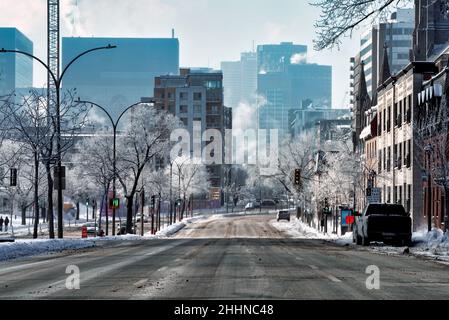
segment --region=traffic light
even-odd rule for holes
[[[371,197],[372,195],[372,188],[367,188],[366,191],[366,195],[367,197]]]
[[[294,175],[294,183],[297,187],[298,186],[301,184],[301,171],[300,169],[296,169]]]
[[[152,196],[151,197],[151,208],[154,209],[155,207],[155,201],[156,197],[154,195]]]
[[[120,199],[116,198],[114,199],[110,199],[109,201],[109,205],[110,209],[118,209],[120,206]]]
[[[15,168],[11,168],[10,171],[10,186],[12,187],[16,187],[17,185],[17,169]]]

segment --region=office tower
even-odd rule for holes
[[[281,140],[287,137],[290,131],[289,114],[291,109],[302,109],[302,101],[309,100],[315,105],[325,109],[331,109],[332,95],[332,67],[307,63],[307,47],[290,43],[282,43],[279,45],[264,45],[258,47],[258,64],[259,68],[258,81],[258,94],[261,96],[259,108],[258,121],[260,129],[277,129]]]
[[[222,62],[221,67],[223,74],[224,96],[225,105],[232,108],[236,107],[241,103],[246,103],[253,104],[255,100],[255,96],[257,91],[257,56],[255,52],[245,52],[241,54],[241,59],[237,61]]]
[[[152,92],[154,87],[154,78],[159,75],[178,74],[179,70],[179,43],[177,38],[158,39],[142,38],[62,38],[62,63],[64,68],[75,56],[88,49],[109,45],[116,45],[117,49],[97,51],[83,57],[72,66],[64,78],[63,85],[65,90],[76,89],[76,94],[84,100],[90,100],[103,106],[116,118],[127,106],[140,101],[142,97],[148,96],[148,92]]]
[[[373,96],[373,92],[376,91],[379,84],[379,73],[381,69],[381,63],[383,58],[384,48],[387,48],[388,52],[390,71],[394,74],[398,72],[410,62],[410,51],[412,48],[414,24],[414,9],[399,9],[393,13],[388,21],[368,28],[362,35],[360,46],[360,58],[365,67],[365,74],[368,92],[371,98]]]
[[[32,59],[23,55],[9,53],[0,55],[0,95],[6,95],[18,90],[31,88],[33,84],[33,63]],[[0,28],[0,47],[9,50],[18,50],[33,54],[33,45],[32,41],[16,28]]]

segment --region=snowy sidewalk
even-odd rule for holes
[[[209,217],[201,216],[185,219],[181,222],[177,223],[162,230],[155,235],[145,234],[144,237],[136,235],[113,236],[82,239],[42,239],[26,240],[16,239],[16,241],[11,243],[0,243],[0,261],[3,261],[17,258],[42,254],[47,254],[61,252],[68,250],[78,250],[95,247],[109,241],[142,241],[167,238],[178,232],[187,225],[193,223],[207,219]]]
[[[395,247],[379,243],[371,243],[367,250],[377,253],[384,254],[401,255],[408,254],[419,257],[423,257],[445,263],[449,265],[449,233],[444,234],[441,230],[434,229],[430,234],[426,231],[413,233],[413,246],[409,248],[407,247]],[[361,249],[364,247],[359,247],[353,244],[352,236],[352,232],[347,233],[343,236],[332,234],[324,234],[315,229],[308,226],[294,217],[291,222],[286,222],[282,221],[278,222],[274,220],[270,222],[272,226],[293,238],[302,239],[312,239],[329,241],[344,246],[353,246]]]

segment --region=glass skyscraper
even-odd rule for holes
[[[266,45],[258,47],[258,57],[259,73],[258,75],[259,113],[258,117],[259,129],[279,129],[279,139],[285,138],[290,131],[289,114],[290,110],[303,108],[303,101],[307,100],[312,102],[314,106],[330,110],[332,101],[332,66],[327,66],[307,63],[307,47],[290,43],[282,43],[279,45]]]
[[[7,54],[0,54],[0,95],[5,95],[17,90],[31,88],[33,83],[33,63],[32,59],[23,55],[7,53]],[[9,50],[18,50],[33,54],[33,45],[32,41],[16,28],[0,28],[0,47]]]
[[[140,101],[142,97],[147,97],[152,95],[154,88],[154,78],[161,75],[179,75],[179,43],[177,38],[170,38],[155,39],[147,38],[71,38],[67,37],[62,39],[62,63],[63,67],[81,52],[92,48],[110,45],[116,45],[117,49],[98,51],[85,56],[72,65],[63,81],[64,90],[71,90],[76,89],[76,95],[82,99],[94,102],[104,107],[116,118],[128,106]],[[101,111],[96,114],[101,115]]]

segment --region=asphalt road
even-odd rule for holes
[[[290,239],[269,225],[272,216],[257,217],[236,217],[220,219],[191,225],[171,239],[109,243],[104,246],[75,253],[68,252],[54,255],[37,256],[0,263],[0,299],[223,299],[432,299],[449,299],[449,267],[409,256],[389,256],[372,253],[362,248],[342,247],[321,241]],[[66,267],[75,264],[81,272],[80,290],[70,290],[66,289]],[[380,290],[368,290],[366,286],[366,268],[373,265],[380,269]]]

